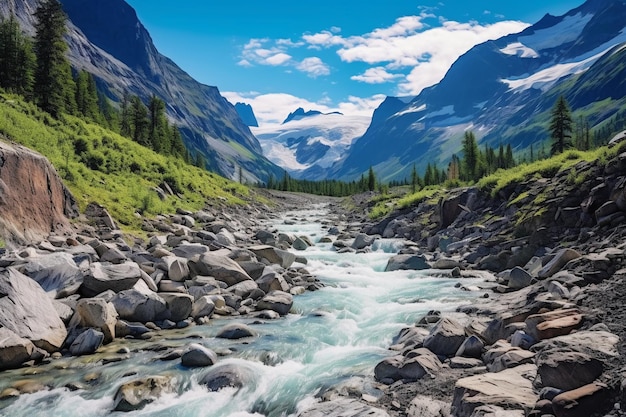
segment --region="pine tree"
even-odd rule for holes
[[[552,111],[552,116],[549,129],[552,140],[551,153],[553,155],[564,152],[567,149],[572,147],[571,139],[572,137],[572,119],[569,107],[564,97],[560,96],[555,105]]]
[[[459,158],[458,158],[455,153],[452,157],[450,162],[448,166],[447,175],[447,179],[450,181],[455,181],[459,180],[460,176],[460,167],[461,163]]]
[[[76,90],[75,95],[76,104],[78,113],[95,122],[102,123],[103,121],[103,117],[100,111],[98,93],[96,85],[92,75],[84,70],[80,70],[75,77]]]
[[[136,142],[144,146],[149,146],[149,129],[148,110],[137,95],[130,98],[130,114],[131,138]]]
[[[370,191],[374,191],[376,188],[376,179],[374,171],[372,167],[370,166],[368,174],[368,190]]]
[[[31,97],[34,79],[35,57],[33,50],[32,41],[21,32],[19,24],[12,13],[8,20],[0,19],[0,87],[8,91],[23,95],[27,98]]]
[[[149,115],[149,144],[152,149],[159,153],[167,154],[171,153],[170,133],[168,130],[168,124],[165,115],[165,103],[160,99],[153,95],[150,100],[148,107]]]
[[[416,193],[418,188],[419,182],[419,177],[417,173],[416,166],[414,163],[413,166],[411,174],[411,187],[412,193]]]
[[[56,117],[63,112],[74,113],[76,107],[74,94],[75,88],[71,72],[70,64],[65,55],[68,47],[64,39],[66,32],[66,16],[58,0],[43,0],[35,12],[36,23],[35,52],[37,59],[37,64],[35,73],[34,94],[37,104],[44,110]]]
[[[478,179],[479,151],[475,136],[472,131],[466,131],[464,135],[463,146],[463,176],[466,181],[474,181]]]

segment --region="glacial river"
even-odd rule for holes
[[[328,218],[327,208],[321,206],[287,214],[273,226],[282,232],[309,236],[316,245],[301,253],[308,259],[307,269],[327,286],[321,290],[294,297],[294,305],[290,314],[278,320],[260,323],[250,319],[213,319],[210,325],[194,326],[184,330],[166,331],[150,341],[118,340],[102,349],[100,354],[76,358],[64,358],[53,361],[48,365],[0,373],[0,390],[17,380],[32,379],[54,388],[0,403],[0,415],[9,417],[146,416],[179,417],[269,416],[273,417],[294,415],[319,399],[315,396],[333,386],[359,376],[372,377],[375,365],[390,353],[387,348],[400,329],[414,322],[429,310],[451,310],[477,296],[454,287],[460,280],[435,277],[433,271],[408,271],[384,272],[388,259],[402,246],[398,240],[377,240],[369,254],[338,254],[329,243],[319,243],[320,238],[327,235],[320,220]],[[251,370],[255,376],[254,381],[243,388],[209,392],[197,382],[207,369],[188,369],[180,366],[180,360],[168,361],[154,360],[168,348],[184,346],[190,343],[200,343],[218,352],[232,352],[220,358],[219,363],[235,363]],[[121,383],[150,375],[173,375],[179,388],[179,393],[166,395],[140,411],[111,413],[114,394]],[[213,338],[217,331],[233,320],[240,320],[252,326],[259,336],[245,341],[227,341]],[[125,357],[117,353],[124,346],[132,351]],[[463,284],[471,284],[477,281],[465,279]],[[75,391],[63,387],[73,383]]]

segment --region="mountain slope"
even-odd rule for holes
[[[266,180],[270,173],[276,175],[281,170],[263,157],[260,145],[229,102],[221,96],[217,88],[199,83],[182,70],[172,61],[158,52],[145,28],[138,19],[134,9],[122,0],[60,0],[70,20],[68,41],[70,48],[69,57],[73,67],[77,69],[85,69],[95,76],[99,85],[113,101],[119,101],[125,92],[138,95],[146,101],[154,93],[168,104],[167,112],[171,122],[180,127],[187,147],[194,153],[201,152],[208,158],[210,168],[227,177],[234,178],[241,166],[248,181]],[[26,32],[33,34],[33,23],[32,12],[37,8],[38,0],[11,0],[0,3],[0,13],[5,16],[13,9]]]
[[[264,153],[271,161],[284,168],[292,177],[313,180],[327,179],[327,170],[334,164],[341,160],[352,143],[364,133],[370,121],[369,117],[359,116],[346,116],[339,113],[324,114],[317,111],[304,112],[302,108],[290,114],[283,124],[274,126],[257,128],[253,129],[262,146]]]
[[[538,146],[548,139],[545,127],[551,108],[559,94],[564,94],[575,111],[580,111],[587,115],[596,115],[595,123],[599,123],[598,114],[609,115],[624,106],[623,98],[626,94],[619,57],[612,55],[622,42],[626,42],[626,2],[622,0],[589,0],[581,6],[559,17],[548,15],[522,32],[478,45],[457,60],[440,83],[424,91],[407,105],[385,118],[379,117],[353,146],[345,160],[332,168],[333,176],[346,179],[357,178],[372,164],[382,179],[407,179],[414,162],[421,173],[429,162],[444,167],[451,156],[461,151],[461,139],[466,129],[472,129],[477,135],[481,144],[511,143],[518,155],[526,153],[532,144]]]

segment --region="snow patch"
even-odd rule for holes
[[[417,107],[410,107],[407,109],[394,114],[394,117],[396,117],[408,114],[421,112],[423,111],[427,108],[426,104],[422,104],[421,106]]]
[[[517,56],[523,58],[538,58],[539,54],[533,49],[528,47],[520,42],[510,44],[506,47],[500,50],[503,54]]]
[[[573,16],[567,16],[559,23],[549,28],[537,30],[534,34],[518,38],[519,42],[529,48],[535,51],[539,51],[554,48],[576,40],[582,33],[585,27],[594,16],[591,14],[585,15],[579,13]]]

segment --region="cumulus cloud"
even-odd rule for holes
[[[296,67],[299,70],[305,73],[311,77],[315,78],[319,76],[330,75],[330,67],[326,64],[318,57],[308,57],[301,61]]]
[[[350,96],[346,101],[333,105],[326,96],[315,102],[286,93],[280,93],[260,94],[256,92],[240,93],[242,92],[223,92],[222,95],[232,103],[243,102],[252,106],[256,117],[261,127],[266,127],[273,125],[282,123],[289,113],[300,107],[306,110],[314,109],[323,112],[333,112],[338,111],[345,114],[356,115],[371,116],[373,112],[385,98],[384,94],[365,98]]]
[[[352,80],[358,81],[370,84],[380,84],[393,81],[397,78],[403,77],[403,74],[394,74],[390,73],[383,67],[374,67],[367,69],[362,75],[356,75],[351,77]]]
[[[292,56],[286,53],[289,47],[293,47],[294,43],[283,43],[274,42],[269,39],[251,39],[248,43],[243,46],[242,55],[238,65],[246,67],[251,67],[256,64],[258,65],[279,66],[287,64],[291,60]]]

